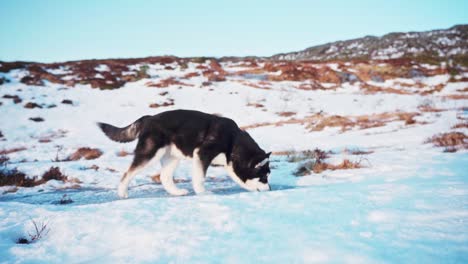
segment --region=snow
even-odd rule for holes
[[[97,78],[104,79],[104,76],[100,73],[96,73],[94,77],[95,78]]]
[[[59,68],[53,69],[46,69],[46,71],[50,73],[55,75],[68,74],[72,73],[68,67],[60,66]]]
[[[95,66],[95,70],[99,72],[110,71],[109,67],[107,66],[109,65],[101,64],[99,65],[96,67]]]
[[[257,89],[244,85],[234,78],[205,87],[200,85],[205,79],[201,76],[183,80],[194,87],[149,88],[145,83],[171,77],[179,78],[189,72],[199,72],[194,63],[188,63],[187,70],[181,70],[177,64],[169,65],[176,70],[165,70],[166,65],[148,65],[151,78],[129,83],[117,90],[100,90],[81,85],[71,88],[49,83],[44,87],[28,86],[16,81],[28,73],[23,70],[11,71],[7,76],[13,82],[2,85],[0,96],[17,93],[25,102],[32,101],[43,105],[57,104],[56,108],[26,109],[4,98],[0,107],[2,118],[1,130],[5,138],[0,144],[0,150],[24,146],[27,150],[8,154],[11,169],[15,167],[31,176],[39,175],[52,166],[59,166],[64,174],[79,179],[81,188],[73,189],[71,184],[54,181],[32,188],[19,188],[15,193],[4,193],[12,187],[0,187],[0,263],[112,262],[181,263],[305,263],[404,263],[417,261],[423,263],[466,263],[468,258],[468,179],[466,174],[467,150],[447,154],[422,142],[435,134],[449,131],[466,113],[467,100],[446,100],[442,95],[453,94],[466,87],[466,82],[450,83],[448,74],[422,78],[417,81],[432,86],[444,84],[442,91],[429,96],[379,93],[365,95],[357,84],[346,83],[334,90],[303,91],[295,88],[301,83],[292,81],[272,82],[270,90]],[[116,194],[117,183],[131,162],[133,156],[117,157],[116,153],[121,150],[132,151],[136,142],[121,144],[109,141],[96,127],[95,122],[102,121],[123,127],[144,115],[180,108],[200,110],[233,118],[240,126],[288,120],[277,113],[287,111],[296,112],[295,118],[303,118],[321,112],[325,114],[352,117],[390,112],[418,112],[418,106],[429,99],[436,108],[449,109],[440,113],[423,112],[414,119],[428,123],[407,125],[402,121],[393,121],[381,127],[341,131],[339,127],[310,132],[306,123],[262,126],[247,130],[266,151],[307,150],[318,148],[335,152],[328,161],[337,165],[344,159],[362,162],[362,169],[327,171],[302,177],[292,176],[299,164],[288,162],[286,156],[272,155],[271,192],[247,193],[230,180],[222,168],[210,167],[207,174],[207,194],[195,195],[191,189],[190,162],[183,162],[175,175],[179,185],[190,190],[189,196],[172,197],[149,178],[160,170],[159,164],[142,170],[130,185],[129,199],[119,200]],[[104,153],[99,159],[64,162],[52,161],[56,156],[63,158],[80,147],[97,147]],[[15,240],[33,230],[31,219],[39,223],[47,222],[51,231],[41,240],[29,245],[16,244]],[[371,85],[398,88],[398,84],[417,85],[413,79],[394,79]],[[149,104],[164,102],[173,98],[175,105],[162,108],[149,108]],[[373,150],[373,154],[358,156],[349,154],[345,149]],[[74,202],[66,205],[56,204],[66,193]],[[27,119],[40,115],[46,120],[38,124]],[[52,143],[38,143],[39,138],[53,136]],[[263,104],[262,108],[247,106],[250,102]],[[73,100],[73,105],[60,104],[63,99]],[[229,71],[243,70],[232,63]],[[93,165],[100,167],[97,171],[85,169]],[[337,68],[339,64],[327,64],[331,69]],[[129,70],[138,70],[141,65],[136,65]],[[253,84],[260,80],[249,79]]]
[[[450,39],[445,36],[444,37],[440,37],[434,41],[437,43],[437,44],[445,46],[452,46],[456,44],[458,42],[459,38],[454,38]]]

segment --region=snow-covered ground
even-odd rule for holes
[[[467,88],[468,82],[449,83],[446,75],[417,80],[428,85],[443,84],[445,88],[431,95],[382,93],[364,94],[358,84],[345,83],[336,90],[297,90],[298,82],[272,82],[271,89],[257,89],[243,84],[235,77],[206,86],[201,85],[204,80],[201,76],[182,81],[193,86],[172,85],[166,88],[146,87],[148,79],[126,84],[123,88],[112,90],[92,89],[88,86],[66,87],[48,82],[45,87],[28,86],[17,81],[23,70],[1,75],[12,81],[0,86],[0,95],[18,95],[23,101],[17,105],[10,99],[1,99],[0,112],[2,121],[0,127],[4,140],[0,141],[0,150],[22,148],[26,149],[8,154],[8,168],[16,168],[30,176],[40,175],[52,166],[58,166],[63,173],[80,181],[79,185],[54,181],[31,188],[20,188],[13,193],[10,186],[0,187],[0,263],[23,262],[32,263],[80,262],[119,263],[188,263],[402,263],[414,262],[427,263],[466,263],[468,259],[468,183],[466,150],[448,154],[423,141],[438,133],[454,131],[467,132],[466,128],[452,129],[454,125],[467,121],[468,100],[450,100],[443,96]],[[110,141],[98,129],[94,122],[101,121],[124,127],[141,116],[178,108],[199,110],[232,118],[241,126],[269,123],[248,130],[264,150],[277,152],[309,150],[316,148],[333,151],[331,162],[339,163],[344,159],[362,162],[362,169],[327,171],[302,177],[292,176],[299,164],[289,162],[285,156],[273,155],[271,182],[273,191],[261,193],[245,192],[227,177],[222,168],[214,167],[208,170],[207,189],[212,192],[199,196],[172,197],[149,177],[158,173],[159,165],[145,170],[136,177],[129,190],[129,200],[118,200],[115,186],[131,162],[132,156],[119,157],[116,153],[122,150],[131,152],[136,142],[121,144]],[[281,116],[285,112],[293,112],[296,119],[304,119],[316,113],[351,117],[396,112],[418,112],[413,125],[398,120],[379,127],[343,131],[335,127],[327,127],[320,131],[311,131],[306,123],[294,122],[278,126],[273,123],[293,118]],[[49,234],[33,244],[16,244],[17,239],[33,231],[32,221],[48,223]],[[63,159],[81,147],[99,148],[104,154],[97,159],[62,162],[53,161],[57,158]],[[167,71],[159,65],[150,65],[151,81],[185,75],[177,70]],[[190,163],[184,162],[176,173],[176,178],[190,190]],[[399,83],[413,84],[413,80],[399,80],[374,85],[393,87]],[[369,155],[351,155],[346,149],[371,150]],[[69,205],[56,204],[65,194],[74,201]],[[174,106],[149,108],[152,103],[161,104],[173,100]],[[38,103],[42,108],[27,109],[22,106],[28,102]],[[428,105],[445,111],[420,111],[421,106]],[[44,122],[32,122],[31,117],[43,117]],[[61,104],[64,99],[72,100],[72,104]],[[44,137],[52,141],[40,143]],[[187,73],[196,67],[190,64]],[[88,169],[95,164],[99,169]]]

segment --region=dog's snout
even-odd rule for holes
[[[262,186],[259,188],[257,188],[257,191],[260,192],[267,191],[271,191],[271,186],[269,184],[265,184],[267,185]]]

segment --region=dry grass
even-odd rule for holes
[[[308,161],[300,165],[296,171],[294,173],[295,176],[303,176],[311,174],[312,172],[317,174],[322,172],[326,170],[337,170],[354,169],[363,168],[360,161],[354,162],[356,161],[351,161],[348,159],[344,159],[341,163],[337,164],[331,164],[327,162],[321,161],[323,162],[313,161]]]
[[[281,112],[275,113],[278,115],[282,117],[290,117],[296,115],[296,113],[294,112],[284,111],[286,112]]]
[[[468,100],[468,94],[453,94],[444,96],[442,97],[446,99],[459,100]]]
[[[449,132],[447,133],[443,133],[435,135],[432,137],[426,140],[425,143],[432,143],[434,146],[439,147],[444,147],[444,152],[455,152],[461,149],[468,149],[468,144],[467,140],[468,138],[464,133],[460,132]]]
[[[173,106],[174,104],[174,100],[172,99],[168,99],[168,101],[160,104],[156,103],[153,103],[148,106],[151,108],[155,108],[164,107]]]
[[[29,238],[29,239],[22,237],[18,238],[16,242],[18,244],[29,244],[37,241],[43,238],[48,234],[50,230],[47,222],[43,222],[37,223],[36,221],[32,220],[31,220],[34,227],[34,231],[32,232],[28,232]]]
[[[319,113],[303,118],[293,118],[272,122],[257,123],[240,127],[244,130],[267,126],[280,126],[288,124],[298,124],[305,125],[309,131],[321,131],[327,127],[339,127],[343,133],[354,128],[363,129],[384,126],[389,122],[402,121],[407,125],[414,124],[418,122],[413,118],[421,114],[414,112],[386,112],[378,114],[357,116],[341,116],[337,115],[329,116]]]
[[[47,143],[51,142],[55,139],[57,139],[65,137],[68,132],[68,131],[60,129],[59,130],[45,133],[37,137],[33,136],[31,137],[38,140],[38,142],[43,143]]]
[[[272,88],[268,85],[272,83],[267,82],[262,82],[262,81],[257,83],[251,82],[240,80],[235,80],[238,82],[246,86],[258,89],[269,90]]]
[[[58,167],[51,167],[39,178],[36,176],[32,178],[29,177],[24,173],[16,169],[7,170],[6,168],[0,171],[0,186],[7,186],[28,187],[32,187],[40,185],[45,183],[51,180],[55,180],[64,182],[79,183],[81,182],[77,179],[68,177],[62,173]]]
[[[365,91],[363,92],[366,94],[386,93],[397,94],[404,95],[413,94],[410,92],[402,89],[388,88],[383,87],[375,86],[365,83],[364,83],[361,85],[361,89]]]
[[[103,153],[101,150],[94,148],[82,147],[84,148],[80,148],[72,154],[66,159],[69,161],[75,161],[79,160],[83,158],[87,160],[90,160],[99,158]]]
[[[246,105],[248,106],[258,108],[263,108],[264,106],[263,104],[259,103],[254,103],[250,102]]]
[[[452,129],[457,129],[468,128],[468,122],[460,122],[462,123],[458,123],[453,126],[452,125]]]
[[[183,86],[193,87],[194,85],[182,82],[177,80],[173,77],[169,77],[171,78],[164,79],[159,82],[155,83],[156,82],[147,82],[145,85],[148,87],[164,88],[168,87],[172,85],[176,85]]]
[[[331,152],[324,151],[319,149],[316,149],[312,151],[292,152],[287,152],[287,161],[295,163],[302,162],[293,174],[296,176],[302,176],[309,175],[313,173],[320,173],[326,170],[336,170],[353,169],[362,168],[361,161],[353,162],[348,159],[344,159],[341,163],[337,164],[332,164],[326,161],[330,156]]]

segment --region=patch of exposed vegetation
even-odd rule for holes
[[[36,242],[41,239],[45,237],[49,232],[50,230],[47,222],[41,222],[39,223],[31,219],[34,229],[32,232],[28,232],[29,239],[25,237],[27,236],[23,236],[17,239],[16,242],[18,244],[30,244]]]
[[[38,108],[42,108],[42,106],[34,102],[29,102],[25,104],[24,107],[24,108],[31,109]]]
[[[462,123],[458,123],[453,126],[452,125],[452,129],[455,129],[468,128],[468,122],[460,122]]]
[[[12,169],[7,169],[5,165],[4,168],[0,170],[0,186],[7,186],[28,187],[32,187],[40,185],[45,183],[51,180],[55,180],[64,182],[68,182],[79,183],[79,180],[72,178],[70,178],[62,173],[58,167],[52,167],[48,170],[40,177],[35,176],[33,177],[29,177],[24,173],[20,171],[16,168]]]
[[[1,98],[8,99],[12,99],[15,104],[21,103],[22,101],[22,99],[17,95],[11,95],[7,94],[5,95]]]
[[[87,160],[91,160],[99,158],[103,153],[102,151],[96,148],[82,147],[84,148],[80,148],[77,150],[66,159],[68,161],[75,161],[79,160],[83,158]]]
[[[435,135],[432,137],[426,140],[425,143],[431,143],[435,146],[438,147],[442,147],[444,148],[444,152],[455,152],[462,149],[468,149],[468,136],[461,132],[449,132],[447,133],[443,133]]]
[[[312,151],[305,151],[297,153],[293,153],[286,158],[290,162],[301,162],[296,170],[293,174],[296,176],[302,176],[309,175],[313,173],[320,173],[326,170],[334,170],[353,169],[362,168],[361,160],[356,162],[348,159],[344,159],[341,163],[337,164],[332,164],[326,161],[330,156],[331,152],[327,152],[319,149],[316,149]]]
[[[174,100],[172,99],[168,99],[168,101],[158,104],[159,103],[152,103],[148,106],[151,108],[167,107],[175,105],[174,104]]]

